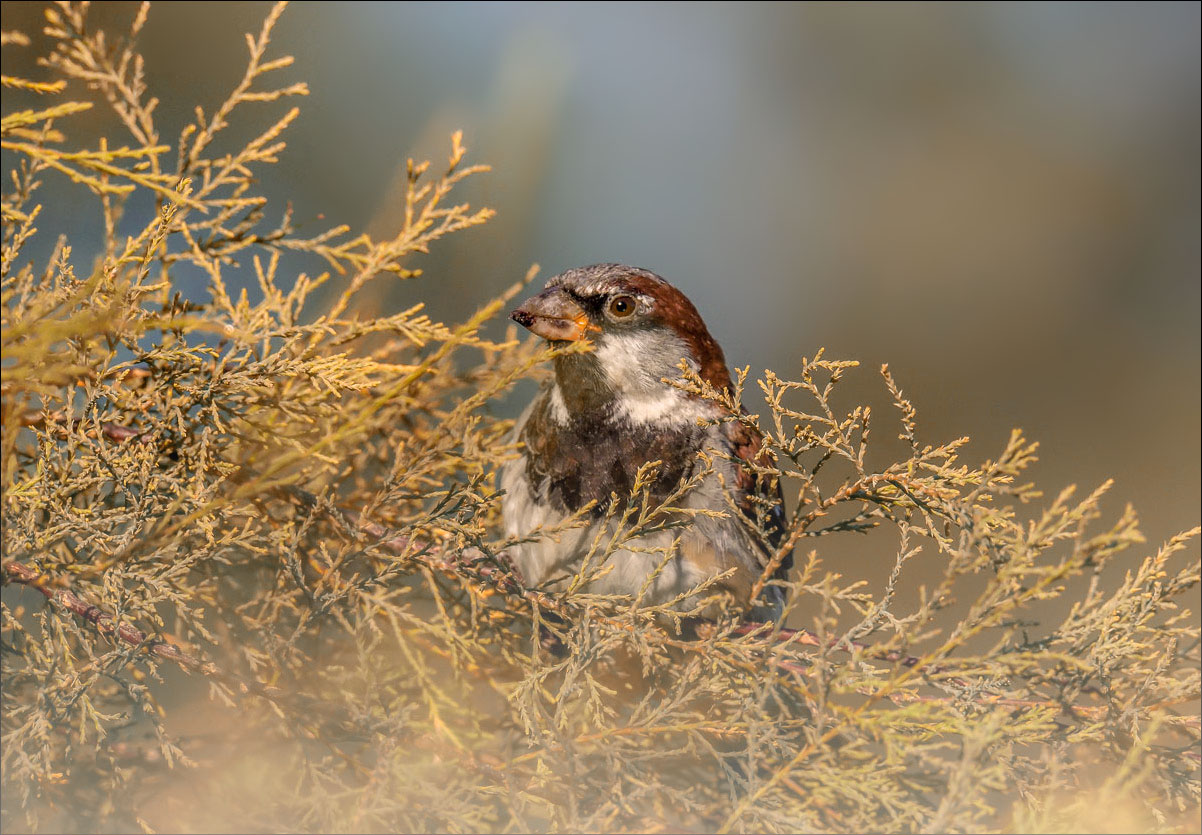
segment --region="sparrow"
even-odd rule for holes
[[[697,605],[681,595],[733,568],[733,572],[714,583],[749,620],[779,619],[783,601],[780,586],[767,582],[755,601],[750,595],[786,534],[779,481],[763,473],[771,464],[760,432],[719,403],[671,384],[682,379],[681,360],[716,390],[733,388],[724,353],[687,297],[662,277],[644,269],[609,263],[573,269],[548,279],[545,289],[513,310],[509,318],[551,343],[588,341],[583,350],[554,357],[554,374],[517,420],[512,438],[521,453],[501,470],[502,512],[507,537],[523,540],[508,553],[529,586],[555,590],[567,588],[598,541],[604,546],[631,495],[640,467],[660,461],[647,491],[649,505],[658,506],[689,477],[698,481],[672,506],[717,513],[690,513],[687,524],[646,534],[619,544],[585,588],[590,593],[639,596],[644,604]],[[558,526],[585,508],[583,525],[548,535],[530,535],[541,527]],[[793,563],[791,553],[778,560],[771,579],[783,579]],[[708,603],[702,617],[717,613]]]

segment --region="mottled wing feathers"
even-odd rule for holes
[[[757,428],[742,421],[730,421],[720,425],[719,429],[738,463],[734,494],[738,507],[748,519],[755,524],[757,517],[757,506],[752,497],[757,496],[773,503],[766,513],[761,505],[762,524],[768,534],[767,545],[774,549],[779,547],[787,535],[787,523],[784,510],[783,494],[778,480],[768,475],[757,472],[755,468],[771,467],[774,463],[764,446],[762,434]],[[785,579],[793,564],[792,552],[786,554],[773,576],[777,579]],[[765,559],[771,559],[772,553],[765,553]]]

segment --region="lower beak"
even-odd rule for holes
[[[560,288],[550,288],[529,299],[511,313],[510,318],[540,337],[552,341],[579,341],[586,338],[588,331],[598,329],[590,322],[585,310]]]

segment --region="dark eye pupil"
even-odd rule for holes
[[[626,314],[630,309],[630,301],[624,298],[617,298],[612,304],[612,310],[618,314]]]

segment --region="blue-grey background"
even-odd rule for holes
[[[543,277],[572,266],[612,259],[652,268],[682,287],[700,308],[732,363],[788,374],[823,345],[831,355],[863,360],[846,405],[863,396],[884,407],[874,369],[886,361],[919,408],[923,441],[972,435],[975,461],[998,452],[1013,425],[1044,444],[1035,477],[1051,494],[1070,481],[1088,489],[1111,476],[1118,480],[1107,509],[1134,502],[1153,542],[1196,523],[1200,514],[1199,11],[1198,3],[866,4],[653,4],[299,3],[284,13],[273,54],[294,53],[298,63],[280,76],[312,87],[281,163],[263,175],[267,192],[292,201],[306,232],[340,222],[384,236],[396,228],[406,156],[445,158],[450,131],[462,127],[473,158],[495,169],[464,188],[464,198],[500,212],[486,227],[461,234],[414,263],[427,274],[408,284],[379,282],[382,308],[426,300],[434,316],[459,319],[539,262]],[[158,113],[164,139],[172,142],[196,103],[212,111],[241,76],[246,54],[242,33],[257,30],[268,3],[155,4],[140,40],[152,93],[169,102]],[[84,198],[44,219],[43,228],[85,235],[96,208]],[[41,4],[6,4],[3,27],[35,31]],[[133,17],[132,3],[96,5],[95,21],[117,27]],[[242,113],[243,128],[261,127],[283,106]]]

